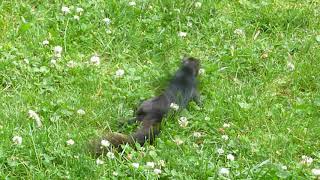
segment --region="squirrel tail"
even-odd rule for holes
[[[158,122],[154,120],[143,120],[142,122],[142,126],[137,130],[133,133],[129,135],[127,135],[120,133],[115,132],[109,133],[104,136],[94,140],[90,142],[89,147],[91,151],[91,153],[95,155],[95,156],[99,156],[104,153],[108,151],[109,150],[105,147],[101,145],[101,140],[105,140],[109,141],[112,146],[113,147],[117,149],[121,149],[121,145],[130,144],[128,145],[132,146],[136,143],[138,143],[142,146],[147,140],[151,143],[153,143],[155,138],[160,132],[160,122]]]

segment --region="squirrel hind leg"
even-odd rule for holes
[[[122,144],[123,145],[127,143],[132,143],[132,139],[127,135],[120,133],[112,132],[114,133],[110,133],[106,135],[106,140],[108,140],[111,144],[112,146],[116,148],[120,148]]]
[[[121,148],[121,145],[128,144],[126,143],[130,144],[133,142],[132,138],[131,138],[127,135],[119,133],[108,133],[108,134],[104,136],[93,140],[89,142],[89,149],[91,154],[97,157],[101,155],[106,153],[112,149],[112,148],[119,149]],[[111,142],[109,147],[102,146],[101,142],[104,140]]]
[[[131,136],[135,142],[140,143],[138,144],[143,145],[147,142],[149,142],[151,144],[154,142],[155,138],[160,132],[160,123],[156,122],[152,120],[146,120],[142,122],[144,123],[143,124],[141,128],[140,128],[135,132],[131,135]]]

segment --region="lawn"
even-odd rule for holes
[[[231,179],[320,179],[320,58],[320,2],[316,0],[254,0],[239,0],[235,1],[221,0],[186,1],[180,0],[138,0],[134,1],[120,0],[67,1],[55,0],[49,1],[31,0],[1,0],[0,8],[0,179]],[[137,128],[128,126],[119,128],[119,121],[130,118],[141,101],[159,94],[166,86],[170,78],[178,68],[184,54],[201,59],[202,72],[199,77],[202,106],[191,102],[187,108],[178,113],[166,117],[162,124],[162,132],[153,145],[133,148],[126,147],[124,151],[97,158],[90,156],[87,146],[89,140],[109,131],[128,133]],[[182,124],[178,122],[181,117],[186,121]]]

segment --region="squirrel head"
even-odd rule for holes
[[[193,57],[184,56],[182,60],[182,65],[183,67],[188,69],[192,71],[191,72],[193,73],[193,75],[197,76],[200,68],[200,63],[199,59],[197,59]]]

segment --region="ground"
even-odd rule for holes
[[[315,0],[292,0],[288,1],[276,0],[237,1],[219,0],[190,1],[148,0],[126,1],[97,0],[77,2],[73,1],[4,0],[0,2],[0,141],[0,179],[10,178],[39,179],[90,179],[211,179],[315,179],[320,165],[320,70],[320,2]],[[118,121],[131,117],[135,109],[142,100],[159,94],[179,65],[184,54],[200,58],[203,70],[199,77],[202,105],[198,106],[191,101],[187,109],[165,119],[162,125],[162,133],[154,145],[147,145],[135,151],[129,148],[122,152],[96,159],[87,152],[87,141],[107,131],[120,131]],[[135,128],[125,126],[121,131],[127,133]],[[184,121],[179,123],[181,116]]]

